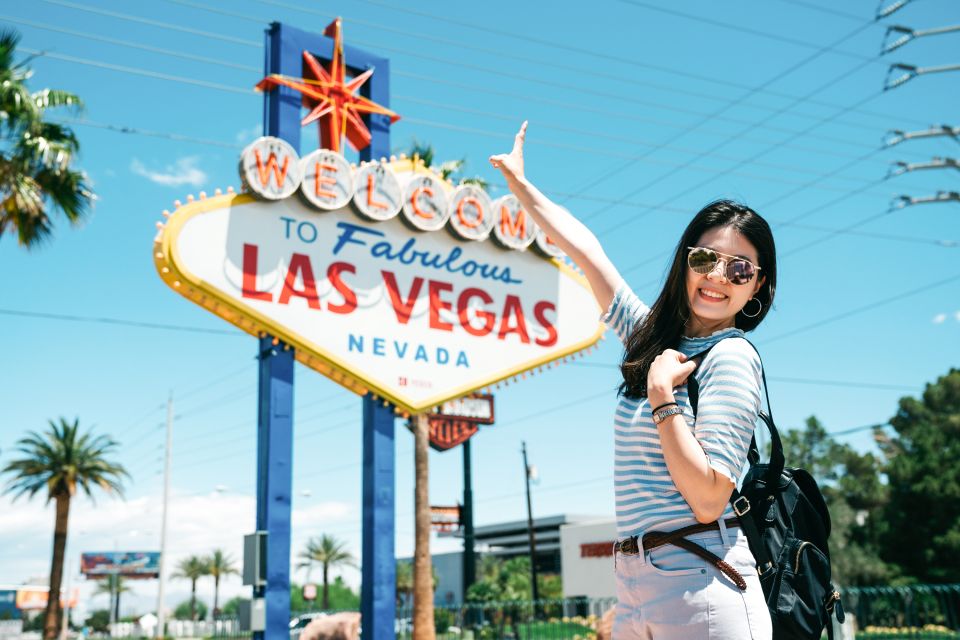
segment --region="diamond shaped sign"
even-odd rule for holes
[[[471,190],[461,193],[432,172],[412,162],[374,163],[357,168],[327,160],[274,158],[262,143],[244,184],[256,191],[271,187],[271,197],[230,194],[196,200],[178,208],[158,234],[154,246],[155,262],[162,279],[174,290],[253,335],[271,334],[293,348],[299,361],[358,393],[374,392],[409,413],[418,413],[593,346],[603,333],[599,309],[585,278],[563,261],[530,251],[510,249],[489,239],[466,239],[464,231],[490,230],[498,212]],[[531,234],[517,222],[517,206],[502,208],[517,234]],[[290,188],[283,180],[300,180],[297,196],[277,196]],[[328,196],[331,203],[351,203],[329,210],[317,201]]]

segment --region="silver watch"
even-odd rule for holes
[[[677,405],[673,405],[658,410],[651,415],[655,424],[659,425],[666,418],[673,415],[682,414],[683,410]]]

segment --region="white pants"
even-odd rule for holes
[[[713,565],[696,555],[673,545],[664,545],[636,555],[615,554],[618,601],[613,631],[613,640],[771,640],[772,627],[753,557],[744,534],[739,528],[725,528],[721,521],[721,530],[694,534],[687,538],[725,560],[745,578],[748,588],[743,592]]]

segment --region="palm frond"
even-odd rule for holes
[[[48,431],[43,434],[33,432],[16,442],[16,453],[22,456],[9,462],[2,470],[0,474],[12,474],[4,491],[13,494],[14,499],[24,495],[32,497],[42,489],[47,489],[47,501],[59,496],[74,496],[78,485],[88,496],[93,497],[92,489],[97,486],[109,493],[123,494],[122,479],[130,476],[123,467],[107,459],[114,451],[117,443],[104,435],[94,436],[90,433],[80,433],[79,419],[71,423],[61,417],[59,422],[50,421]]]
[[[68,91],[47,88],[32,94],[32,98],[39,109],[44,110],[48,108],[67,107],[71,107],[78,112],[83,109],[83,101],[76,95]]]

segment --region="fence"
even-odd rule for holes
[[[435,605],[435,620],[438,640],[569,640],[593,637],[599,617],[616,603],[614,599],[574,598],[559,600],[471,603],[455,606]],[[853,631],[840,636],[847,640],[894,640],[911,639],[934,640],[960,640],[960,584],[947,585],[917,585],[901,587],[869,587],[842,589],[844,607],[848,615],[848,628]],[[223,640],[248,638],[250,633],[240,632],[236,619],[222,618],[207,636]],[[398,640],[409,640],[412,630],[412,608],[408,606],[398,607],[395,628]],[[169,633],[175,637],[183,637],[176,633]]]
[[[853,616],[857,628],[856,639],[883,640],[898,638],[922,638],[926,640],[960,640],[960,584],[943,585],[915,585],[899,587],[871,587],[849,588],[842,591],[844,607],[848,614]]]

